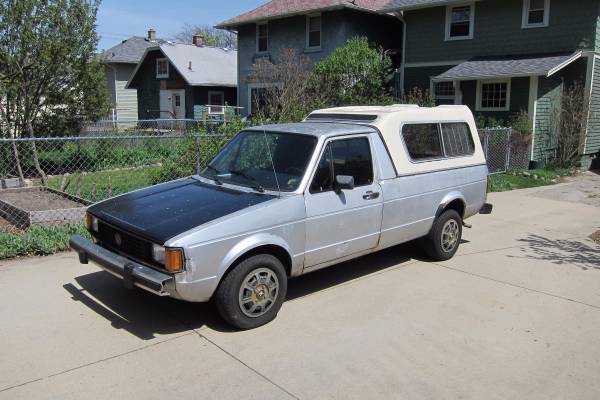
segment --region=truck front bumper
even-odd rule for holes
[[[124,286],[128,288],[132,288],[136,286],[160,296],[172,296],[175,292],[175,281],[173,276],[153,269],[138,263],[132,261],[95,244],[82,236],[76,235],[71,237],[70,242],[70,246],[78,253],[80,262],[86,264],[91,261],[118,278],[123,280]]]

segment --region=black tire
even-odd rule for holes
[[[248,258],[242,261],[233,268],[222,280],[215,294],[215,303],[218,311],[222,318],[229,324],[242,330],[251,329],[261,326],[271,321],[275,318],[285,299],[287,290],[287,275],[285,269],[279,259],[269,254],[260,254]],[[249,275],[257,273],[257,271],[262,271],[264,275],[268,269],[277,278],[277,288],[274,300],[264,307],[266,310],[263,314],[256,316],[252,316],[246,315],[250,310],[243,311],[240,301],[242,285]],[[268,295],[270,289],[263,284]],[[255,303],[245,303],[253,305]]]
[[[425,238],[425,250],[428,257],[435,261],[444,261],[452,258],[458,250],[462,236],[462,219],[460,215],[457,211],[451,209],[445,211],[436,218],[429,234]],[[442,239],[443,231],[447,224],[453,225],[452,224],[456,224],[457,233],[452,249],[446,248],[442,245]]]

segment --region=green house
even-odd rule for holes
[[[379,12],[395,14],[403,23],[403,51],[402,64],[399,71],[400,88],[406,92],[416,87],[430,90],[438,104],[466,104],[477,114],[508,120],[515,114],[523,111],[527,112],[534,129],[531,159],[542,161],[551,156],[555,149],[555,136],[551,131],[560,103],[562,90],[578,81],[584,86],[584,100],[589,107],[582,166],[587,168],[600,152],[600,4],[598,0],[482,0],[478,1],[434,0],[392,0]]]

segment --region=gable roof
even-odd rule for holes
[[[164,42],[163,40],[159,39],[151,40],[143,37],[135,36],[123,41],[119,44],[108,49],[100,53],[100,57],[104,59],[109,63],[122,63],[137,64],[142,58],[147,48],[152,47]]]
[[[567,66],[578,59],[582,56],[582,52],[557,55],[533,55],[517,57],[494,57],[476,58],[462,63],[433,78],[434,81],[468,80],[526,76],[550,76]]]
[[[311,12],[340,9],[346,8],[369,12],[376,12],[390,1],[388,0],[287,0],[273,0],[259,7],[218,24],[215,28],[235,28],[241,25],[269,19],[280,18],[296,15],[303,15]]]
[[[199,47],[192,44],[186,44],[165,42],[157,46],[147,48],[141,60],[136,67],[126,86],[128,89],[135,78],[148,53],[152,51],[161,51],[183,78],[189,86],[216,86],[237,87],[237,51],[208,46]]]
[[[402,11],[414,9],[425,8],[449,5],[453,3],[464,3],[464,0],[388,0],[386,4],[380,8],[380,12]]]

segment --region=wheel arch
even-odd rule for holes
[[[443,212],[449,209],[452,209],[458,212],[462,219],[464,217],[466,209],[466,202],[463,196],[460,192],[451,192],[445,196],[439,205],[436,214],[436,218],[440,216]]]

